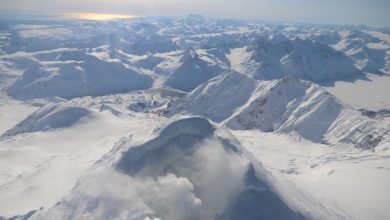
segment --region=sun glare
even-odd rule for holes
[[[85,20],[94,20],[101,21],[105,20],[122,19],[129,19],[138,17],[140,17],[136,15],[122,14],[115,14],[97,13],[72,13],[64,15],[67,18]]]

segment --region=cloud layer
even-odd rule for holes
[[[322,1],[304,0],[245,0],[241,1],[225,0],[145,0],[141,1],[137,0],[66,0],[59,1],[41,0],[3,0],[0,7],[2,9],[25,10],[33,10],[42,12],[57,13],[99,12],[103,13],[128,13],[144,15],[171,15],[178,16],[185,15],[189,13],[200,13],[208,16],[253,19],[315,23],[356,24],[365,24],[377,26],[390,26],[390,16],[388,12],[390,8],[390,2],[385,0],[374,0],[370,1],[362,0],[345,0],[341,1],[337,0]]]

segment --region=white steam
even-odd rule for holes
[[[215,215],[222,212],[229,199],[242,190],[244,177],[248,161],[235,153],[227,152],[220,141],[213,139],[206,141],[195,147],[195,153],[183,156],[183,152],[176,151],[182,156],[178,159],[177,155],[168,154],[168,158],[164,158],[164,164],[157,164],[157,166],[168,166],[173,167],[172,172],[156,177],[133,177],[105,168],[96,169],[80,180],[72,195],[67,198],[65,205],[56,206],[49,210],[47,217],[56,217],[65,215],[66,209],[72,210],[72,216],[80,216],[84,219],[132,219],[142,220],[146,219],[183,220],[213,219]],[[77,207],[63,207],[67,204],[78,204]],[[146,165],[145,169],[153,169],[152,165]]]
[[[186,178],[177,176],[173,174],[168,174],[168,175],[160,177],[156,181],[148,180],[141,183],[139,190],[137,193],[142,200],[164,219],[172,219],[172,220],[198,219],[202,216],[198,215],[201,211],[201,200],[195,196],[193,192],[194,188],[192,183]]]

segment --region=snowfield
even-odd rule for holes
[[[315,220],[341,219],[348,220],[389,220],[390,146],[390,35],[383,29],[360,26],[343,26],[287,24],[211,19],[192,15],[184,18],[141,18],[105,21],[62,20],[52,21],[11,22],[1,21],[0,30],[0,219],[45,219],[220,220],[236,219]]]

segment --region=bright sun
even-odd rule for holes
[[[140,16],[135,15],[121,14],[115,14],[97,13],[69,13],[71,14],[66,14],[65,17],[74,19],[89,20],[104,20],[123,19],[127,19],[139,17]]]

